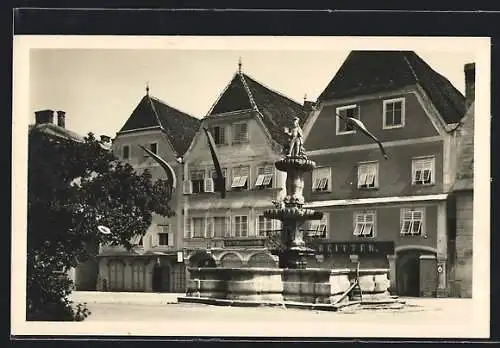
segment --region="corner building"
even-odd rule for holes
[[[415,53],[410,51],[352,51],[318,99],[316,109],[305,126],[305,147],[309,158],[316,162],[317,168],[305,179],[306,206],[324,211],[324,220],[310,224],[312,229],[324,229],[327,238],[315,240],[314,246],[318,251],[317,257],[309,262],[309,267],[343,267],[359,261],[361,267],[390,267],[391,292],[404,296],[447,296],[449,291],[447,281],[448,248],[449,238],[453,224],[450,220],[448,195],[453,184],[456,161],[455,151],[457,140],[454,130],[465,112],[464,96],[443,76],[435,71]],[[383,144],[389,156],[387,160],[382,156],[377,144],[342,121],[337,114],[358,118]]]
[[[152,223],[142,238],[130,242],[138,246],[129,251],[119,246],[101,246],[98,254],[99,262],[98,290],[105,291],[160,292],[184,292],[186,285],[186,268],[183,257],[183,230],[182,205],[183,197],[181,188],[177,187],[169,204],[175,215],[168,218],[153,214]],[[199,129],[200,120],[170,106],[161,100],[150,95],[148,90],[113,140],[112,149],[115,155],[122,161],[131,165],[139,173],[147,169],[151,174],[153,180],[166,179],[165,171],[138,145],[145,146],[168,162],[176,172],[177,182],[181,181],[183,170],[183,157],[195,133]]]

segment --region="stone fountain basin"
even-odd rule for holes
[[[287,172],[291,170],[299,170],[305,172],[312,171],[316,166],[315,162],[306,158],[298,157],[286,157],[276,162],[275,165],[276,168],[281,171]]]
[[[249,301],[267,303],[283,303],[288,302],[314,304],[336,304],[350,286],[355,273],[353,269],[290,269],[268,268],[189,268],[190,278],[188,285],[189,290],[186,297],[226,300]],[[364,299],[372,301],[390,299],[388,290],[390,283],[388,277],[389,269],[361,269],[359,273],[359,283]],[[348,302],[348,298],[344,297],[342,302]]]
[[[292,219],[300,221],[311,220],[321,220],[322,216],[323,216],[323,212],[316,211],[311,209],[292,207],[289,208],[285,207],[286,208],[274,209],[269,209],[264,212],[264,216],[268,218],[282,220],[292,220]]]

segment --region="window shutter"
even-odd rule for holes
[[[185,180],[183,184],[183,193],[186,194],[192,194],[192,181],[190,180]]]
[[[204,179],[204,191],[207,192],[214,192],[214,182],[212,178],[210,177]]]
[[[256,181],[255,186],[259,186],[263,185],[264,180],[265,176],[264,174],[259,174]]]
[[[255,223],[254,232],[256,236],[260,236],[262,235],[260,230],[259,229],[259,216],[256,216],[255,221]]]
[[[174,233],[173,233],[170,231],[169,230],[168,237],[168,246],[174,246]]]

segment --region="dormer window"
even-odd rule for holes
[[[349,124],[339,117],[338,115],[345,117],[347,117],[359,119],[360,117],[359,106],[355,105],[347,105],[349,106],[336,107],[336,117],[335,115],[336,122],[336,134],[339,135],[347,134],[351,134],[355,133],[355,129]]]
[[[222,145],[226,144],[226,128],[222,126],[215,126],[211,128],[211,133],[213,137],[214,141],[216,145]]]
[[[237,124],[233,124],[232,131],[232,142],[235,144],[245,143],[248,142],[248,124],[246,123],[235,123]]]
[[[383,128],[386,129],[399,128],[404,126],[405,114],[405,98],[397,98],[395,99],[383,100]]]

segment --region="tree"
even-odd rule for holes
[[[149,172],[136,173],[130,165],[119,162],[112,152],[104,150],[91,132],[82,143],[49,135],[34,128],[30,131],[29,142],[28,172],[27,289],[27,320],[83,320],[89,313],[83,305],[75,308],[68,298],[73,284],[67,277],[61,276],[60,270],[66,271],[89,258],[88,247],[102,244],[115,245],[123,245],[129,249],[133,246],[130,242],[133,236],[144,235],[152,220],[152,212],[164,216],[173,216],[173,212],[169,207],[168,182],[161,180],[153,182]],[[110,230],[109,234],[100,233],[98,226],[104,226]]]

